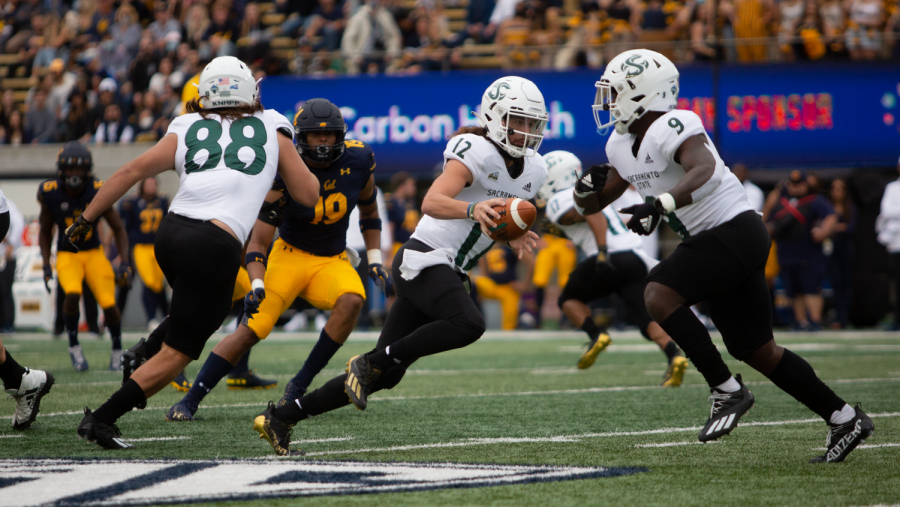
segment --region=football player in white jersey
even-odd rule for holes
[[[615,201],[633,183],[646,202],[621,210],[632,216],[626,226],[641,235],[651,234],[662,217],[684,239],[674,252],[650,271],[645,297],[648,312],[676,342],[710,385],[712,406],[709,418],[699,435],[699,441],[713,440],[730,432],[755,400],[738,375],[733,377],[710,338],[709,333],[692,312],[689,306],[706,300],[710,316],[721,333],[729,353],[769,378],[772,382],[823,418],[829,425],[827,452],[810,462],[839,462],[873,431],[873,421],[858,407],[851,407],[820,380],[806,360],[773,342],[771,302],[764,272],[770,245],[770,237],[759,215],[752,208],[739,181],[724,164],[696,113],[675,109],[679,88],[679,72],[665,56],[647,49],[625,51],[610,62],[598,83],[593,109],[599,130],[616,126],[605,147],[610,163],[589,168],[577,182],[574,190],[576,207],[584,216],[596,213]],[[600,118],[608,111],[609,122]]]
[[[444,170],[431,186],[422,205],[423,217],[412,236],[394,255],[392,273],[397,297],[388,315],[375,349],[349,359],[346,373],[332,379],[313,392],[277,408],[272,404],[254,420],[254,429],[270,442],[277,455],[295,455],[303,452],[289,447],[292,428],[298,421],[351,404],[362,410],[366,408],[368,394],[397,386],[411,363],[422,357],[466,346],[478,340],[486,328],[483,317],[468,293],[468,272],[494,243],[485,233],[499,217],[491,206],[502,205],[507,197],[532,199],[547,179],[546,165],[537,152],[548,116],[542,94],[533,82],[512,75],[495,81],[483,94],[478,127],[463,127],[451,137],[444,152]],[[537,235],[530,230],[525,236],[508,244],[520,257],[536,246]]]
[[[2,338],[0,338],[0,379],[7,394],[15,400],[16,408],[13,417],[13,428],[17,430],[27,429],[36,418],[42,397],[48,393],[55,381],[54,376],[49,372],[27,368],[20,365],[3,345]],[[10,233],[10,208],[4,194],[0,190],[0,242]]]
[[[93,413],[87,408],[77,430],[79,437],[108,449],[126,449],[134,447],[123,440],[114,422],[128,411],[146,406],[146,400],[174,379],[190,361],[198,359],[207,339],[221,324],[230,310],[234,281],[241,264],[241,251],[277,171],[282,176],[293,198],[310,207],[318,201],[318,183],[294,149],[292,124],[282,115],[261,106],[258,83],[245,63],[233,57],[219,57],[210,62],[200,74],[199,97],[186,104],[187,113],[171,122],[167,134],[153,147],[115,172],[65,234],[73,241],[88,234],[91,223],[139,181],[173,168],[180,177],[180,188],[159,228],[155,245],[156,258],[173,290],[170,313],[145,343],[139,344],[148,360],[137,368],[112,397]],[[266,293],[261,279],[245,299],[246,313],[253,315]]]
[[[540,192],[550,196],[546,208],[547,218],[581,249],[587,258],[578,264],[566,284],[558,300],[559,306],[573,325],[588,333],[589,341],[577,364],[581,370],[593,365],[597,357],[612,342],[605,327],[598,326],[594,321],[588,303],[615,293],[622,299],[643,336],[657,344],[667,356],[668,368],[664,375],[662,385],[668,387],[677,387],[681,385],[688,362],[675,343],[648,314],[643,299],[647,274],[658,262],[643,251],[641,237],[628,229],[622,218],[615,210],[641,202],[640,196],[630,188],[611,205],[603,209],[601,213],[584,217],[576,211],[572,189],[582,172],[580,160],[571,152],[555,151],[544,156],[548,166],[548,180]]]

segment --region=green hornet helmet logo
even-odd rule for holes
[[[647,68],[649,68],[649,62],[638,62],[637,60],[642,58],[642,55],[633,55],[626,60],[622,65],[620,71],[626,71],[626,65],[629,69],[626,74],[626,78],[633,77],[639,75]]]
[[[506,95],[502,91],[504,88],[510,90],[511,88],[509,84],[503,82],[498,84],[494,90],[488,93],[489,98],[492,100],[498,100],[503,99]]]

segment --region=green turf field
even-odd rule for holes
[[[613,333],[613,344],[589,371],[576,370],[582,333],[492,333],[468,348],[419,360],[397,388],[374,394],[365,413],[349,407],[299,423],[293,434],[310,459],[432,463],[436,462],[642,468],[647,471],[621,476],[481,488],[445,489],[416,492],[272,499],[228,503],[278,505],[482,505],[526,506],[533,505],[798,505],[853,506],[900,504],[900,333],[778,334],[778,341],[807,359],[827,383],[850,403],[860,402],[875,424],[875,434],[842,464],[808,465],[808,458],[823,453],[826,428],[816,416],[744,364],[732,360],[716,340],[734,373],[741,373],[755,395],[757,404],[732,434],[713,444],[696,445],[697,432],[709,414],[708,391],[700,375],[690,369],[680,389],[657,388],[665,366],[663,353],[634,333]],[[72,371],[64,342],[36,336],[4,335],[4,343],[22,365],[53,371],[57,380],[31,430],[19,433],[9,427],[13,401],[0,401],[0,458],[196,459],[269,458],[272,449],[251,430],[252,418],[271,400],[278,400],[284,382],[296,372],[315,341],[312,334],[277,334],[254,349],[250,364],[263,376],[277,377],[281,383],[274,391],[227,391],[223,383],[207,397],[195,423],[164,422],[165,410],[182,396],[169,387],[149,401],[147,410],[128,414],[118,422],[124,436],[138,447],[130,451],[106,451],[77,439],[75,431],[84,404],[94,409],[119,387],[120,374],[107,372],[109,341],[81,340],[92,369],[84,374]],[[354,334],[313,385],[318,385],[339,372],[348,357],[373,347],[373,334]],[[17,504],[6,496],[0,476],[0,505]],[[193,380],[202,362],[188,367],[188,376]],[[126,347],[135,342],[138,335],[128,335]]]

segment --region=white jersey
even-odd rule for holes
[[[547,168],[541,156],[524,157],[523,173],[514,179],[510,177],[503,157],[493,143],[482,136],[471,134],[461,134],[450,139],[444,153],[445,163],[450,160],[460,161],[472,174],[473,180],[471,185],[463,189],[455,199],[474,203],[492,198],[516,197],[527,200],[532,199],[547,179]],[[444,250],[451,257],[454,268],[461,272],[467,272],[475,266],[479,258],[491,248],[494,242],[482,233],[478,222],[470,219],[441,220],[426,215],[419,222],[412,237],[436,249]]]
[[[278,130],[294,135],[291,123],[280,113],[268,109],[233,122],[228,120],[220,121],[216,115],[205,121],[198,113],[185,114],[173,120],[166,132],[177,135],[178,143],[175,158],[175,167],[180,179],[180,185],[169,209],[173,213],[200,220],[217,219],[228,225],[242,243],[246,241],[260,208],[276,174],[279,159]]]
[[[697,202],[678,209],[664,217],[673,229],[684,238],[724,223],[742,212],[752,209],[743,186],[725,165],[705,130],[699,117],[691,111],[677,110],[667,113],[655,121],[646,132],[636,157],[631,152],[636,137],[631,134],[621,135],[613,131],[606,145],[607,157],[620,176],[634,185],[644,199],[654,198],[670,191],[686,175],[683,167],[674,161],[675,153],[685,139],[700,134],[706,136],[708,148],[716,162],[715,177],[721,177],[721,182],[711,194]]]
[[[568,188],[554,194],[547,203],[547,218],[559,227],[587,256],[592,257],[597,255],[599,251],[595,236],[589,225],[585,222],[578,222],[568,225],[563,225],[558,222],[568,211],[575,208],[573,188]],[[642,202],[638,194],[631,192],[626,192],[623,196],[602,210],[607,222],[606,245],[609,253],[641,249],[643,244],[642,238],[627,228],[623,219],[615,210]]]

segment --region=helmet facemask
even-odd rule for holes
[[[84,187],[86,181],[90,175],[90,168],[82,165],[59,165],[59,173],[66,187],[73,190],[78,190]],[[83,171],[83,174],[66,174],[66,171],[79,170]]]
[[[302,130],[295,128],[298,141],[296,145],[297,150],[301,157],[309,161],[321,164],[330,164],[336,160],[343,154],[345,146],[344,141],[346,130],[346,125],[344,130],[327,130],[336,134],[336,144],[326,145],[311,146],[308,141],[308,137],[310,133],[316,133],[324,131],[322,130]]]
[[[547,114],[539,115],[514,109],[506,111],[498,105],[494,110],[501,113],[499,120],[499,127],[496,132],[492,132],[492,138],[510,155],[515,158],[526,156],[530,157],[537,153],[544,137],[543,133],[547,120]],[[492,112],[488,112],[486,118],[490,124]],[[514,143],[511,138],[516,141],[522,140],[522,143]]]

